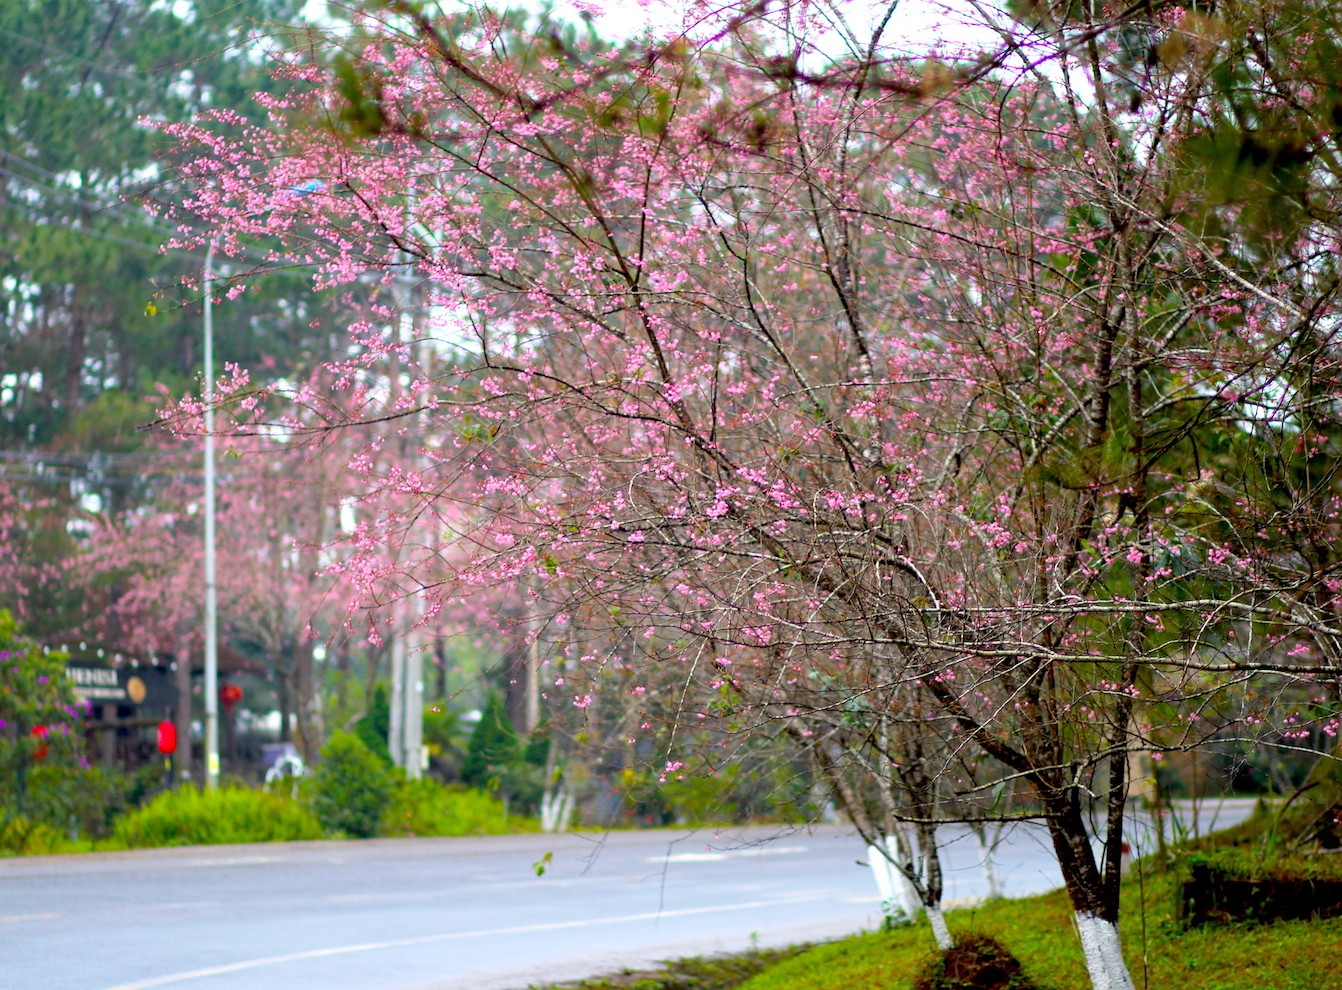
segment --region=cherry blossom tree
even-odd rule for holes
[[[1228,733],[1288,747],[1305,725],[1336,731],[1336,489],[1333,478],[1336,175],[1317,82],[1285,71],[1271,53],[1333,43],[1336,24],[1260,16],[1265,5],[1225,4],[1216,17],[1174,4],[967,6],[993,41],[982,50],[900,51],[889,6],[861,39],[825,4],[688,9],[685,32],[623,44],[482,9],[436,20],[409,3],[387,2],[358,16],[331,59],[286,55],[276,70],[294,82],[266,129],[215,114],[242,136],[225,138],[209,118],[168,128],[195,152],[181,216],[204,217],[225,252],[265,242],[274,264],[312,264],[318,286],[415,281],[428,316],[408,326],[393,303],[363,313],[347,328],[352,356],[337,367],[344,399],[316,407],[302,387],[285,428],[367,434],[349,474],[382,507],[362,527],[345,571],[366,601],[413,591],[441,611],[505,585],[521,589],[536,624],[595,623],[633,633],[631,696],[687,722],[745,734],[782,726],[807,751],[860,831],[880,849],[905,826],[916,830],[924,864],[891,854],[934,920],[940,897],[934,828],[944,820],[999,817],[987,794],[1020,785],[1051,834],[1096,990],[1131,987],[1117,931],[1130,764],[1148,751],[1196,750]],[[1253,79],[1257,112],[1294,151],[1199,175],[1200,149],[1254,136],[1233,73]],[[603,662],[576,639],[550,638],[552,655],[580,670]],[[1270,225],[1250,207],[1263,189],[1288,219]],[[1249,21],[1268,42],[1246,50],[1224,43]],[[663,774],[685,769],[670,737]]]
[[[296,716],[297,739],[305,753],[315,754],[325,738],[321,704],[322,680],[314,648],[323,641],[343,639],[347,603],[330,571],[338,559],[338,506],[342,495],[330,476],[333,460],[310,456],[313,452],[279,438],[235,437],[227,447],[219,477],[218,540],[221,629],[227,642],[262,659],[276,687],[283,739],[289,738],[289,715]],[[87,590],[94,607],[77,633],[84,638],[144,656],[176,656],[179,691],[190,693],[191,656],[201,654],[203,595],[203,541],[199,481],[191,473],[159,477],[151,499],[124,514],[100,513],[90,517],[83,549],[69,561],[64,583]],[[177,469],[196,460],[193,445],[175,445]],[[179,713],[190,725],[189,703]]]

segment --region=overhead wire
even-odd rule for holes
[[[159,223],[147,216],[126,211],[121,205],[87,197],[62,182],[59,175],[15,153],[0,148],[0,158],[48,178],[49,183],[0,165],[0,173],[35,189],[40,193],[56,198],[96,216],[106,216],[130,225],[139,227],[168,239],[180,234],[179,230]],[[11,199],[3,205],[24,210],[32,219],[49,223],[123,245],[204,264],[206,256],[174,248],[144,244],[78,224],[72,219],[61,218],[36,210],[32,205]],[[284,267],[265,267],[264,273],[305,278],[310,277],[310,272],[296,266]],[[273,260],[257,250],[243,245],[242,257],[256,265],[273,266]]]
[[[12,201],[0,205],[0,207],[23,213],[35,222],[48,224],[112,243],[164,256],[188,260],[203,264],[205,260],[204,255],[196,255],[176,249],[169,249],[119,236],[106,231],[80,225],[72,219],[63,219],[39,212],[27,204]]]

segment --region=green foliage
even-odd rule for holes
[[[814,820],[818,810],[814,803],[814,780],[807,768],[800,766],[785,740],[758,736],[745,740],[731,752],[731,758],[723,761],[713,739],[682,735],[679,741],[685,753],[711,753],[715,764],[711,770],[707,760],[694,759],[682,773],[664,775],[660,767],[626,768],[620,775],[619,786],[628,818],[643,824],[713,825],[751,822],[796,823]]]
[[[337,731],[321,750],[321,763],[303,789],[309,805],[322,827],[329,831],[359,838],[371,837],[377,833],[380,821],[391,797],[393,776],[386,764],[358,736]]]
[[[538,810],[545,785],[544,775],[549,751],[549,735],[542,727],[524,740],[519,737],[508,718],[502,696],[491,691],[481,717],[469,740],[460,775],[461,781],[467,785],[498,793],[514,811],[531,814]]]
[[[440,704],[424,709],[422,739],[430,754],[432,767],[435,773],[455,778],[460,776],[460,768],[464,758],[467,741],[460,718],[453,712]]]
[[[1335,857],[1295,854],[1265,858],[1255,849],[1238,846],[1207,853],[1196,853],[1184,859],[1184,865],[1191,870],[1204,870],[1215,880],[1230,880],[1280,882],[1300,880],[1313,880],[1342,881],[1342,862],[1338,862]]]
[[[386,685],[378,683],[374,688],[363,717],[355,724],[354,734],[372,752],[378,756],[389,766],[392,762],[389,748],[390,718],[390,703]]]
[[[20,815],[12,815],[0,821],[0,855],[7,856],[32,855],[42,855],[66,851],[69,844],[63,833],[43,822],[35,821]]]
[[[336,77],[336,90],[340,99],[338,118],[347,130],[348,135],[354,139],[374,137],[381,133],[387,124],[382,110],[383,102],[380,81],[376,75],[364,71],[359,64],[346,56],[336,58],[333,67]]]
[[[1342,113],[1342,23],[1336,5],[1304,0],[1284,0],[1271,4],[1231,2],[1208,6],[1209,14],[1188,13],[1157,49],[1161,68],[1172,73],[1186,73],[1190,62],[1206,61],[1198,70],[1206,72],[1216,97],[1202,107],[1200,128],[1186,141],[1180,157],[1191,196],[1185,197],[1196,220],[1207,221],[1212,212],[1231,204],[1236,210],[1224,216],[1242,242],[1273,240],[1288,244],[1302,225],[1322,219],[1316,212],[1321,192],[1336,182],[1337,162],[1333,147]]]
[[[157,250],[172,225],[152,222],[134,202],[148,186],[171,198],[162,187],[166,139],[140,119],[186,120],[208,105],[246,114],[257,112],[251,93],[274,86],[245,37],[272,23],[293,23],[301,0],[240,0],[192,4],[190,17],[170,4],[133,0],[111,3],[0,3],[0,90],[7,95],[0,109],[0,145],[8,154],[0,181],[0,274],[21,286],[0,324],[0,364],[19,379],[0,430],[11,445],[46,445],[72,431],[66,450],[124,451],[143,444],[124,416],[154,380],[188,384],[197,358],[190,342],[199,333],[195,308],[160,298],[157,316],[145,315],[154,282],[170,284],[199,265],[199,258],[165,256]],[[260,333],[221,334],[219,358],[246,362],[256,358]],[[286,335],[267,327],[264,347],[273,351]],[[111,447],[83,443],[111,430],[118,438]],[[83,401],[105,407],[89,417]],[[277,330],[282,321],[278,307],[270,306]]]
[[[27,812],[33,819],[61,832],[71,832],[96,840],[112,835],[116,819],[144,802],[152,791],[161,786],[164,774],[162,767],[156,762],[131,775],[112,769],[97,767],[75,767],[44,762],[31,770],[28,781]]]
[[[535,830],[536,824],[532,820],[508,815],[503,802],[493,795],[477,790],[446,786],[431,779],[425,778],[413,781],[399,780],[393,788],[391,798],[381,818],[380,834],[390,837],[496,835]]]
[[[462,781],[471,786],[488,789],[501,787],[509,769],[521,756],[521,745],[517,734],[508,718],[501,696],[496,692],[491,692],[482,713],[481,719],[471,736],[461,774]]]
[[[1246,922],[1317,915],[1335,917],[1342,908],[1342,861],[1332,854],[1342,845],[1342,803],[1331,761],[1325,761],[1311,784],[1276,806],[1262,800],[1252,817],[1234,828],[1184,844],[1171,863],[1182,884],[1175,903],[1181,921],[1188,924]]]
[[[683,778],[659,784],[666,807],[678,824],[703,825],[751,822],[797,822],[809,820],[816,810],[809,804],[810,779],[798,775],[789,768],[747,767],[734,761],[711,776],[688,775]]]
[[[232,787],[201,791],[189,786],[161,793],[144,807],[125,816],[115,824],[114,838],[131,848],[304,840],[322,838],[322,827],[310,812],[293,799],[263,791]]]
[[[73,766],[77,759],[78,739],[70,724],[79,720],[73,692],[65,676],[66,653],[55,651],[49,652],[21,632],[13,616],[0,608],[0,800],[5,810],[0,820],[25,813],[29,773],[41,761],[53,766]],[[33,735],[35,729],[45,734],[40,738]]]

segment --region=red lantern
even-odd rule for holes
[[[49,751],[49,746],[48,741],[49,731],[47,727],[42,725],[37,725],[32,728],[30,735],[39,742],[34,754],[34,760],[41,760],[45,759]]]
[[[220,689],[220,697],[226,709],[231,709],[243,696],[243,690],[238,686],[232,683],[223,685]]]
[[[157,746],[160,753],[166,756],[174,753],[177,747],[177,731],[174,722],[164,720],[157,725]]]

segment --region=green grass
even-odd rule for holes
[[[1212,990],[1342,990],[1342,926],[1335,920],[1278,922],[1264,925],[1211,926],[1185,931],[1174,920],[1176,881],[1172,874],[1140,876],[1135,872],[1126,884],[1121,927],[1127,960],[1137,987]],[[819,946],[771,968],[741,985],[740,990],[907,990],[937,952],[925,924],[885,933],[864,935]],[[1021,960],[1028,977],[1055,990],[1084,990],[1089,986],[1066,895],[1061,890],[1044,896],[997,902],[947,913],[953,934],[980,932],[996,937]]]
[[[684,958],[667,962],[657,969],[641,970],[626,969],[614,974],[561,984],[546,985],[545,990],[731,990],[771,966],[805,951],[805,945],[774,949],[759,949],[733,956]]]

